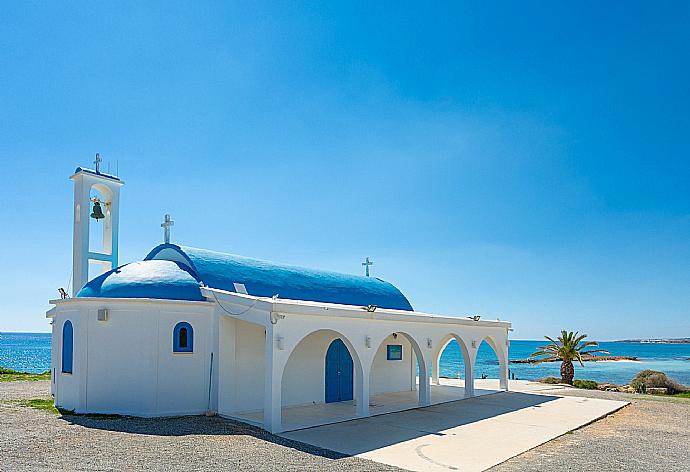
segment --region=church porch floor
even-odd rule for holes
[[[282,408],[282,417],[283,431],[290,431],[346,421],[358,418],[354,401],[340,402],[286,407]],[[418,390],[405,391],[370,395],[370,416],[373,416],[418,408]],[[440,378],[440,385],[431,384],[431,405],[465,399],[464,381],[459,379]],[[476,379],[475,384],[475,397],[499,392],[499,381],[495,379]],[[233,414],[231,417],[254,425],[263,426],[263,409]]]

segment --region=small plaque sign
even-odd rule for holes
[[[387,345],[387,360],[402,360],[402,345]]]

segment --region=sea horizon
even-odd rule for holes
[[[575,377],[605,383],[626,384],[639,372],[646,369],[657,370],[665,373],[670,377],[683,384],[690,385],[690,343],[654,343],[607,341],[599,341],[601,348],[609,351],[611,356],[633,356],[639,359],[631,362],[611,361],[585,362],[585,368],[576,363],[575,368]],[[10,332],[0,331],[0,366],[17,370],[31,372],[42,372],[51,369],[51,333],[39,332]],[[509,364],[511,376],[523,380],[534,380],[548,376],[559,377],[560,362],[555,362],[536,364]],[[452,341],[443,352],[439,372],[441,377],[458,378],[464,376],[464,366],[460,348],[456,341]],[[486,342],[482,342],[479,347],[475,368],[475,378],[497,378],[499,371],[498,361],[495,354]],[[510,339],[509,360],[525,359],[542,344],[545,340],[519,339]]]

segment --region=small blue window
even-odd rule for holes
[[[73,327],[71,321],[67,320],[63,325],[62,342],[62,373],[73,373]]]
[[[193,328],[188,322],[180,322],[175,325],[173,332],[173,352],[193,352]]]
[[[402,360],[402,345],[387,345],[387,360]]]

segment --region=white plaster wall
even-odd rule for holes
[[[370,395],[387,392],[394,392],[406,390],[410,390],[411,384],[411,379],[410,358],[412,350],[410,343],[403,335],[398,335],[396,339],[390,334],[378,348],[373,360],[370,378]],[[397,361],[387,360],[387,345],[394,344],[402,345],[403,357],[402,361]]]
[[[90,304],[80,304],[79,308],[59,307],[55,313],[53,361],[56,373],[56,405],[79,412],[110,413],[143,416],[160,416],[204,413],[207,409],[212,312],[208,305],[161,303],[138,303],[125,300],[105,300]],[[61,373],[61,347],[62,325],[68,317],[74,325],[74,362],[72,375]],[[188,321],[194,329],[194,353],[172,353],[172,334],[174,325],[180,321]],[[97,321],[97,308],[107,308],[109,312],[108,321]]]
[[[207,409],[209,401],[210,357],[210,352],[212,325],[212,317],[207,313],[195,313],[191,311],[167,311],[161,310],[158,326],[158,333],[157,406],[156,410],[158,415],[165,416],[196,413],[204,413]],[[173,328],[179,321],[185,321],[191,324],[193,331],[193,353],[173,353]]]
[[[328,348],[333,340],[337,337],[333,332],[321,331],[310,335],[300,342],[289,358],[284,370],[282,380],[282,405],[287,406],[325,403],[325,356]]]
[[[158,311],[154,304],[149,307],[111,306],[109,308],[109,320],[104,322],[97,320],[97,306],[90,307],[85,314],[88,320],[88,372],[86,380],[87,399],[85,411],[92,412],[126,414],[146,416],[156,414],[156,398],[158,334]]]
[[[235,362],[235,371],[232,377],[236,392],[235,396],[236,402],[230,409],[236,411],[247,411],[263,409],[264,387],[264,377],[265,331],[263,327],[255,324],[237,320],[236,325]]]
[[[80,391],[79,387],[80,379],[80,375],[84,368],[83,364],[80,358],[83,341],[80,331],[81,325],[81,315],[78,309],[60,311],[54,319],[52,342],[52,348],[54,375],[55,385],[54,384],[55,406],[69,410],[78,410],[80,406]],[[66,320],[71,321],[73,326],[73,370],[72,374],[62,373],[62,338],[63,326]]]
[[[236,396],[237,392],[233,376],[236,369],[235,347],[236,325],[236,320],[226,316],[219,316],[219,337],[218,358],[216,363],[218,370],[218,412],[222,415],[231,415],[237,403]]]

